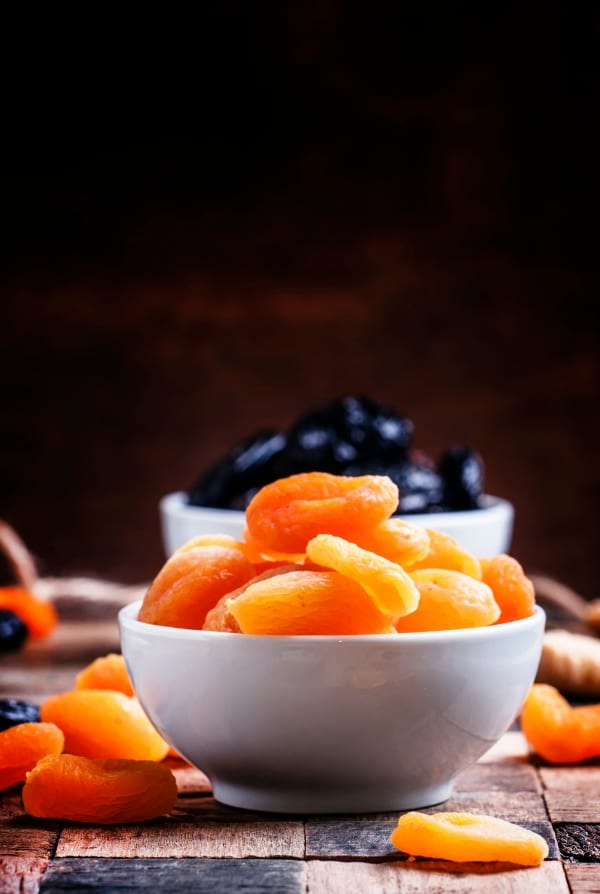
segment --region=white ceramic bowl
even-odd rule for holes
[[[483,628],[425,633],[353,636],[257,636],[164,627],[138,621],[139,601],[120,610],[121,646],[135,690],[151,721],[176,750],[210,777],[216,799],[235,807],[289,813],[373,812],[422,808],[448,799],[456,776],[495,743],[513,721],[536,674],[542,645],[544,614],[539,607],[531,618]]]
[[[484,507],[476,510],[410,515],[405,516],[406,520],[425,527],[440,530],[453,536],[467,549],[475,555],[488,557],[508,551],[511,543],[514,514],[513,505],[506,500],[486,494],[483,498]],[[159,508],[164,549],[167,556],[193,537],[210,533],[227,533],[239,538],[243,533],[245,513],[238,511],[189,506],[185,492],[176,492],[167,495],[160,500]]]

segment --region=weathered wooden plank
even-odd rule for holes
[[[534,792],[478,791],[480,792],[467,791],[469,792],[457,792],[441,806],[429,808],[427,812],[446,811],[473,812],[480,814],[487,814],[514,822],[542,822],[548,820],[548,816],[542,796]]]
[[[600,793],[600,765],[594,765],[558,767],[540,767],[538,773],[545,789],[550,791],[561,790],[588,794],[592,791]]]
[[[48,858],[25,856],[17,857],[0,855],[0,891],[4,894],[37,894],[40,881],[48,865]]]
[[[561,854],[564,860],[575,862],[600,863],[600,824],[564,824],[560,823],[555,825],[555,832]]]
[[[565,871],[571,890],[571,894],[600,894],[600,864],[565,864]]]
[[[217,859],[138,859],[126,860],[70,858],[53,860],[42,881],[39,894],[66,894],[72,892],[93,891],[97,894],[129,894],[133,891],[150,891],[154,894],[181,894],[188,891],[198,894],[236,894],[240,892],[258,894],[273,892],[280,894],[305,894],[305,865],[302,861],[253,859],[243,860]]]
[[[4,857],[16,858],[47,859],[54,850],[59,833],[60,822],[52,820],[38,820],[28,816],[24,813],[21,797],[21,791],[19,787],[14,787],[3,795],[0,801],[0,852]]]
[[[600,822],[600,790],[586,792],[580,791],[569,792],[562,790],[553,790],[546,793],[545,798],[549,815],[553,823],[571,823],[580,824]]]
[[[514,761],[506,761],[495,763],[477,763],[468,768],[457,777],[455,787],[455,792],[482,791],[496,791],[513,792],[524,791],[541,793],[541,785],[536,768],[527,763],[521,763]]]
[[[307,864],[307,890],[314,894],[347,894],[351,892],[377,892],[411,894],[497,894],[570,894],[562,865],[557,862],[545,862],[542,866],[533,868],[518,868],[504,864],[455,864],[427,861],[384,863],[326,862],[314,860]]]
[[[198,857],[211,858],[286,857],[302,858],[304,854],[304,827],[302,822],[287,822],[283,821],[234,823],[197,821],[193,822],[161,822],[127,826],[115,826],[108,828],[68,826],[61,833],[56,852],[58,857],[153,858],[161,857],[182,858]]]

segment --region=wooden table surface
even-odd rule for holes
[[[0,801],[0,893],[127,892],[142,890],[157,892],[280,892],[284,894],[344,894],[351,892],[503,892],[535,894],[589,894],[600,891],[600,761],[569,768],[546,766],[530,756],[521,732],[512,730],[474,766],[459,776],[453,797],[441,809],[483,812],[518,823],[543,834],[549,845],[549,856],[540,868],[524,869],[498,864],[452,864],[438,861],[410,860],[392,848],[388,839],[398,817],[396,813],[355,816],[275,816],[228,808],[213,800],[209,781],[202,773],[182,763],[171,763],[179,783],[179,799],[173,812],[163,819],[143,824],[101,827],[35,819],[24,815],[19,786],[6,791]],[[28,646],[21,652],[0,657],[0,696],[42,701],[46,695],[71,688],[77,671],[95,657],[120,648],[115,620],[63,620],[48,642]]]

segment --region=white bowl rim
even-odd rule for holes
[[[484,493],[481,498],[484,505],[475,509],[425,513],[407,513],[394,516],[407,520],[422,523],[435,520],[436,524],[452,522],[461,525],[469,524],[483,515],[487,518],[498,515],[503,517],[514,510],[513,504],[504,498]],[[245,515],[244,511],[192,505],[187,502],[188,495],[186,491],[177,491],[164,495],[159,502],[161,510],[166,513],[185,513],[191,516],[200,515],[205,519],[213,518],[217,521],[226,517],[241,517]]]
[[[137,617],[143,600],[139,599],[125,606],[119,610],[118,616],[119,624],[132,632],[137,631],[156,638],[174,640],[187,640],[201,642],[233,641],[240,642],[259,642],[282,645],[301,645],[310,643],[328,645],[347,643],[371,643],[379,645],[405,642],[418,645],[450,643],[458,641],[477,639],[487,640],[525,631],[530,627],[534,628],[541,622],[545,624],[546,615],[541,606],[536,605],[533,614],[523,619],[485,626],[436,631],[368,634],[320,635],[262,635],[172,627],[139,621]]]

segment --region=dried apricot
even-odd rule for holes
[[[0,608],[7,609],[19,616],[25,624],[31,637],[35,639],[47,636],[54,628],[58,621],[58,615],[53,604],[36,596],[25,588],[16,586],[0,587]]]
[[[64,743],[64,736],[61,730],[53,723],[34,722],[24,722],[0,732],[0,791],[25,780],[27,772],[31,770],[40,759],[49,754],[57,754],[63,751]]]
[[[419,601],[419,591],[410,576],[401,566],[340,537],[329,534],[319,534],[307,543],[307,554],[310,559],[324,567],[332,569],[361,585],[373,600],[380,611],[388,616],[392,622],[402,616],[415,611]]]
[[[396,629],[400,632],[430,631],[485,626],[492,624],[499,618],[500,610],[489,587],[482,582],[460,572],[444,569],[418,569],[410,574],[420,593],[420,600],[417,608],[413,613],[400,618],[396,624]]]
[[[215,545],[203,545],[181,550],[173,554],[167,561],[152,583],[144,598],[139,614],[139,620],[150,623],[183,628],[201,629],[208,612],[222,596],[241,586],[255,575],[254,567],[239,549]]]
[[[535,607],[535,590],[532,582],[525,574],[523,568],[517,560],[507,554],[501,554],[490,558],[484,558],[480,559],[482,579],[493,591],[494,597],[500,608],[501,614],[496,623],[502,623],[527,617],[533,614]]]
[[[93,661],[77,674],[75,684],[75,689],[102,689],[118,691],[129,696],[133,696],[134,692],[124,659],[121,654],[110,653]]]
[[[329,533],[351,539],[354,534],[385,520],[394,512],[398,503],[398,487],[388,476],[367,475],[352,477],[319,472],[307,472],[280,479],[263,487],[254,497],[246,509],[246,521],[249,538],[262,549],[295,555],[303,553],[309,540],[321,533]]]
[[[227,601],[227,606],[243,633],[270,635],[343,635],[394,632],[389,616],[381,612],[362,586],[334,571],[311,571],[304,570],[283,573],[249,585],[241,595]]]
[[[350,539],[361,547],[384,557],[403,566],[408,566],[422,559],[428,554],[430,545],[430,537],[427,529],[394,517],[383,521],[371,528],[358,532]]]
[[[170,812],[174,806],[177,798],[177,787],[174,775],[167,766],[146,760],[95,759],[69,754],[46,756],[28,773],[22,796],[25,811],[33,816],[99,824],[139,822],[156,818]]]
[[[481,579],[481,570],[479,560],[459,543],[455,538],[443,532],[432,529],[426,529],[429,536],[429,549],[426,555],[410,565],[410,571],[425,568],[447,569],[460,572],[476,579]]]
[[[531,687],[523,706],[520,721],[523,733],[534,751],[546,760],[553,763],[568,764],[577,763],[600,755],[600,704],[594,704],[572,707],[556,688],[547,684],[536,683]]]
[[[224,595],[212,609],[208,612],[202,629],[225,632],[240,632],[240,626],[230,612],[227,604],[229,600],[234,600],[244,592],[249,585],[292,570],[299,570],[297,566],[291,563],[279,563],[257,575],[248,582],[230,593]]]
[[[390,839],[394,846],[409,855],[460,862],[483,861],[502,861],[527,866],[536,866],[541,864],[548,854],[548,845],[540,835],[511,822],[486,815],[446,812],[428,814],[412,811],[401,815]]]
[[[112,690],[80,689],[52,696],[41,705],[41,717],[43,721],[55,723],[64,732],[66,752],[91,758],[117,758],[161,761],[166,756],[169,747],[149,721],[137,699]]]

